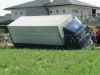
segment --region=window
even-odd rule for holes
[[[15,15],[17,15],[17,13],[15,11]]]
[[[22,15],[22,12],[20,12],[20,15]]]
[[[65,13],[65,10],[63,10],[63,13]]]
[[[49,12],[52,13],[52,10]]]
[[[72,10],[73,13],[78,13],[78,10]]]
[[[59,13],[58,9],[57,11],[56,9],[56,13]]]

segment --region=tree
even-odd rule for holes
[[[3,28],[0,28],[0,35],[3,35],[5,31]]]

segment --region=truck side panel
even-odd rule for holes
[[[12,37],[14,43],[24,43],[29,44],[27,43],[32,44],[40,44],[55,45],[62,45],[63,43],[62,44],[62,39],[59,37],[61,37],[59,33],[58,27],[56,26],[51,27],[53,26],[41,26],[43,27],[40,26],[36,27],[38,26],[32,27],[34,26],[25,26],[27,27],[23,26],[11,26],[7,28],[10,30],[10,33]]]

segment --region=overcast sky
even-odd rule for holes
[[[10,11],[5,11],[4,8],[5,8],[19,4],[31,1],[33,0],[2,0],[0,3],[0,16],[3,15],[7,14],[5,13],[10,13]],[[100,7],[100,0],[79,0],[90,4],[92,4]]]

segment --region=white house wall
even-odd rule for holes
[[[96,10],[96,14],[100,13],[100,10]]]
[[[54,7],[49,7],[49,13],[51,11],[53,12],[49,14],[52,15],[57,15],[68,14],[72,14],[74,16],[79,16],[89,15],[89,10],[91,15],[92,13],[92,8],[83,7],[73,6],[56,6]],[[78,13],[73,13],[72,10],[78,10]],[[56,13],[56,10],[58,10],[58,13]],[[65,13],[62,11],[65,10]],[[82,11],[82,15],[81,14]]]
[[[11,19],[14,20],[15,20],[21,16],[26,16],[26,9],[12,9],[11,12]],[[21,13],[22,13],[22,14],[21,15]]]
[[[92,8],[83,7],[77,6],[56,6],[52,7],[48,7],[48,10],[48,11],[45,9],[45,7],[29,8],[19,9],[12,9],[11,12],[12,12],[11,16],[12,20],[14,20],[21,16],[33,16],[46,15],[48,14],[48,12],[49,10],[49,16],[50,15],[61,15],[68,14],[72,14],[73,17],[77,16],[78,17],[92,14]],[[73,13],[72,10],[78,10],[78,13]],[[56,13],[56,10],[58,10],[58,13]],[[65,13],[62,11],[65,10]],[[51,14],[50,12],[51,10],[52,12]],[[20,14],[22,11],[22,15]],[[17,15],[14,14],[17,13]]]
[[[43,15],[47,15],[47,11],[46,11],[45,7],[39,7],[35,8],[27,8],[26,11],[26,16],[32,16]]]

